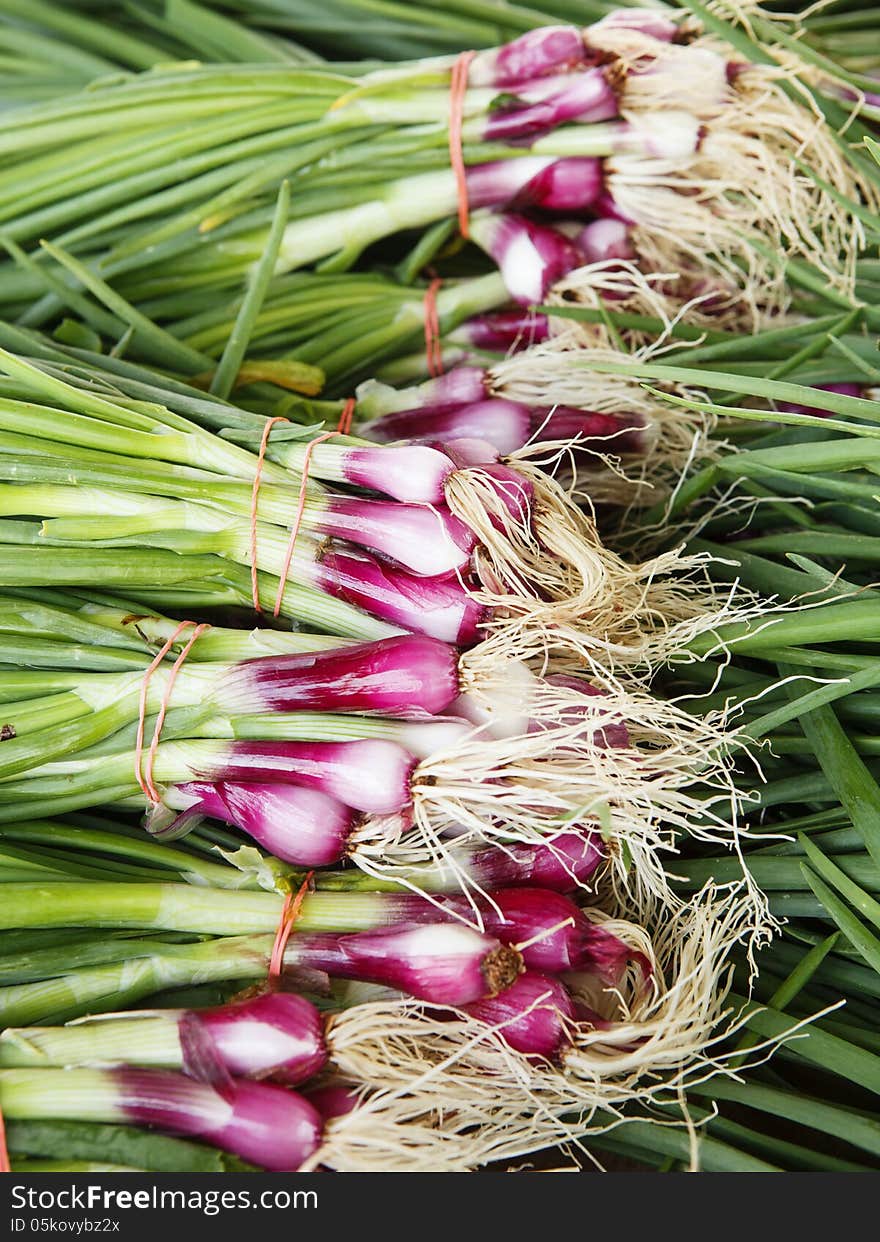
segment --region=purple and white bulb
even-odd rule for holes
[[[268,656],[241,662],[224,675],[213,697],[222,710],[235,714],[269,711],[351,712],[410,719],[436,715],[448,708],[459,692],[459,652],[445,642],[422,635],[403,635],[366,643],[352,644],[322,651]]]
[[[285,954],[285,965],[321,971],[335,977],[388,986],[433,1004],[460,1006],[503,990],[515,980],[523,967],[520,953],[491,936],[457,922],[423,922],[418,925],[393,926],[379,930],[340,935],[300,933],[290,939]],[[433,909],[421,898],[416,899],[422,908]]]
[[[550,226],[539,224],[520,214],[507,213],[494,215],[475,215],[471,221],[471,237],[498,265],[507,290],[514,301],[527,305],[541,302],[555,283],[575,269],[584,265],[585,260],[582,252],[567,236]]]
[[[527,32],[503,46],[478,53],[469,66],[468,81],[470,86],[488,86],[514,88],[544,76],[581,68],[586,62],[584,40],[580,30],[573,26],[560,25],[541,27]]]
[[[533,970],[527,970],[508,988],[494,997],[487,997],[463,1007],[466,1013],[495,1029],[496,1034],[511,1048],[532,1060],[559,1063],[572,1044],[572,1032],[577,1023],[574,1003],[560,980]]]

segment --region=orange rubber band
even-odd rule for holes
[[[250,512],[250,539],[252,599],[254,610],[258,613],[262,613],[259,595],[257,541],[258,505],[259,489],[266,455],[269,435],[274,424],[290,421],[280,415],[268,419],[264,424],[252,488]]]
[[[464,105],[468,84],[468,72],[470,64],[476,53],[472,51],[463,51],[456,60],[451,71],[449,106],[449,150],[451,166],[455,176],[458,201],[458,220],[460,233],[466,240],[469,236],[469,209],[466,173],[462,145],[463,115]]]
[[[162,801],[152,779],[153,765],[171,693],[178,671],[198,637],[211,627],[186,620],[180,622],[149,665],[142,680],[139,701],[139,714],[135,746],[135,773],[137,781],[146,798],[154,804]],[[142,770],[142,763],[149,683],[152,675],[163,661],[180,635],[189,627],[194,627],[193,633],[187,641],[172,667],[169,678],[160,706],[147,758],[146,771]]]
[[[351,431],[354,413],[356,408],[356,399],[352,397],[346,400],[337,425],[337,433],[343,435],[349,435]]]
[[[154,671],[163,661],[180,634],[195,622],[183,621],[176,628],[160,649],[147,669],[142,680],[139,701],[139,715],[135,746],[135,773],[138,784],[146,797],[150,799],[150,791],[142,772],[142,757],[149,681]]]
[[[10,1159],[7,1146],[5,1128],[2,1110],[0,1108],[0,1173],[11,1173],[12,1171]]]
[[[318,445],[336,436],[336,431],[322,433],[308,444],[304,457],[296,513],[292,524],[273,609],[273,616],[277,618],[280,613],[283,596],[304,511],[307,495],[308,474],[312,452]]]
[[[176,678],[181,667],[198,638],[211,627],[205,623],[197,624],[171,668],[166,686],[160,705],[146,762],[145,782],[152,795],[153,802],[160,801],[153,779],[153,767],[160,740],[161,733]]]
[[[354,398],[349,398],[346,402],[339,419],[337,430],[323,433],[310,442],[304,455],[301,479],[296,512],[292,524],[273,609],[273,617],[279,616],[297,538],[299,533],[307,497],[307,483],[312,452],[318,445],[340,434],[347,434],[350,429],[356,402]]]
[[[269,980],[274,983],[280,979],[283,969],[283,961],[285,949],[301,910],[302,905],[312,881],[315,872],[309,871],[296,894],[288,892],[284,901],[270,959],[269,970]]]
[[[424,309],[424,328],[426,355],[428,373],[433,379],[443,374],[443,365],[439,317],[437,306],[437,295],[443,281],[439,278],[433,278],[425,292],[423,301]]]

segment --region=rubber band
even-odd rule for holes
[[[423,301],[424,311],[424,331],[427,367],[429,375],[434,379],[443,374],[443,365],[439,318],[437,306],[437,295],[443,281],[439,278],[432,279],[425,292]]]
[[[262,613],[259,595],[257,540],[258,508],[258,496],[270,432],[274,424],[289,422],[289,420],[281,416],[275,416],[267,420],[264,424],[252,488],[250,511],[250,542],[252,599],[254,610],[258,613]]]
[[[458,204],[458,220],[460,233],[464,239],[469,237],[469,210],[466,171],[463,153],[463,112],[468,83],[468,73],[470,64],[476,53],[472,51],[464,51],[457,57],[451,72],[449,103],[449,150],[451,166],[455,176]]]
[[[346,400],[337,425],[337,434],[349,435],[351,431],[354,413],[356,408],[356,399],[352,397]]]
[[[2,1109],[0,1107],[0,1173],[11,1173],[12,1169],[6,1141],[6,1135]]]
[[[277,618],[280,612],[294,551],[302,520],[307,496],[307,486],[310,463],[313,450],[320,444],[341,434],[349,434],[356,404],[355,398],[349,398],[344,405],[336,430],[320,434],[308,444],[303,460],[302,471],[296,511],[291,528],[273,609],[273,616]]]
[[[189,621],[184,621],[179,623],[173,633],[162,646],[145,672],[141,684],[139,703],[139,715],[135,745],[135,773],[137,781],[146,798],[150,797],[148,786],[142,773],[142,757],[146,716],[147,697],[150,679],[154,671],[163,661],[180,634],[196,623]]]
[[[211,627],[206,622],[196,625],[171,668],[157,715],[154,731],[147,757],[144,777],[151,799],[155,803],[160,801],[153,779],[153,768],[168,707],[176,678],[180,669],[198,638]]]
[[[139,700],[139,712],[135,746],[135,773],[138,784],[147,799],[155,804],[161,801],[152,779],[152,767],[171,692],[178,670],[198,637],[210,627],[205,624],[197,625],[194,621],[186,620],[179,623],[146,670],[142,679]],[[154,672],[164,660],[177,640],[191,626],[194,630],[172,668],[162,700],[148,756],[146,773],[142,769],[142,763],[149,683]]]
[[[273,616],[277,618],[280,613],[283,596],[304,511],[307,495],[307,486],[310,461],[313,450],[320,444],[335,437],[339,433],[335,431],[322,433],[308,444],[304,457],[296,513],[292,524],[273,609]]]
[[[288,892],[283,903],[269,964],[269,979],[274,983],[280,979],[283,969],[283,961],[285,949],[301,910],[302,905],[312,881],[315,872],[309,871],[296,894]]]

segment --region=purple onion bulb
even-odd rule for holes
[[[460,339],[479,349],[497,353],[508,353],[521,350],[546,341],[549,336],[549,320],[547,316],[531,310],[511,310],[488,313],[471,318],[450,334],[450,339]]]
[[[571,271],[584,265],[584,256],[574,243],[556,229],[535,223],[522,215],[505,214],[488,216],[475,216],[471,222],[471,237],[497,263],[509,294],[517,303],[528,304],[541,302],[554,284]]]
[[[604,188],[603,161],[593,157],[565,157],[554,160],[530,178],[510,202],[510,206],[517,210],[538,209],[566,214],[583,212],[593,205]]]
[[[354,485],[375,491],[401,501],[423,504],[439,504],[444,502],[446,482],[453,471],[453,463],[436,449],[418,445],[407,446],[359,447],[351,449],[345,454],[345,480]]]
[[[615,9],[586,29],[585,34],[588,47],[596,34],[614,30],[626,30],[636,32],[665,43],[673,42],[678,32],[678,25],[658,11],[651,9]],[[597,41],[601,46],[601,39]]]
[[[212,1051],[232,1076],[263,1079],[269,1077],[290,1086],[304,1082],[321,1072],[328,1060],[323,1019],[317,1009],[305,998],[289,993],[271,991],[252,998],[198,1011],[187,1011],[186,1022],[181,1028],[181,1043],[184,1054],[184,1072],[191,1073],[194,1059],[197,1067],[204,1040],[209,1041]]]
[[[357,1107],[360,1097],[358,1092],[354,1088],[332,1084],[311,1090],[307,1094],[308,1101],[315,1107],[326,1122],[335,1118],[347,1115]]]
[[[237,664],[224,678],[216,696],[226,709],[238,712],[310,710],[320,712],[353,712],[373,715],[414,718],[441,713],[452,703],[459,689],[457,652],[447,643],[421,635],[404,635],[322,651],[262,657]]]
[[[548,840],[534,843],[512,842],[503,846],[491,846],[477,851],[470,857],[467,868],[469,875],[487,890],[520,885],[532,885],[562,893],[570,892],[590,879],[606,857],[606,850],[598,834],[588,832],[585,836],[575,832],[566,832]]]
[[[576,1023],[575,1007],[567,991],[559,980],[528,969],[508,988],[494,997],[485,998],[463,1007],[467,1013],[497,1030],[498,1036],[510,1047],[531,1059],[559,1063],[571,1045],[571,1031]]]
[[[203,817],[215,818],[242,831],[279,859],[303,867],[327,866],[340,861],[348,854],[350,837],[362,819],[357,812],[329,794],[288,782],[195,781],[182,783],[165,793],[168,806],[183,805],[184,809],[168,823],[169,811],[164,807],[148,813],[146,829],[161,839],[172,839],[195,827]]]
[[[592,922],[574,902],[562,894],[539,888],[510,888],[491,894],[491,901],[478,901],[478,908],[486,933],[518,948],[527,968],[550,973],[576,971],[595,975],[605,983],[614,984],[621,978],[629,961],[638,956],[630,947],[613,934],[604,930],[601,924]],[[464,916],[471,908],[466,898],[448,897],[440,904]]]
[[[479,468],[480,477],[490,482],[495,496],[512,519],[521,526],[529,527],[534,500],[534,488],[530,480],[516,470],[501,463],[483,466]],[[490,514],[490,519],[495,527],[503,530],[503,524],[500,517]]]
[[[437,439],[442,441],[466,439],[476,439],[488,442],[501,454],[508,454],[522,447],[528,438],[530,425],[529,410],[521,404],[499,398],[482,398],[478,402],[440,406],[421,406],[384,415],[363,429],[377,439],[383,441],[405,438],[410,440]]]
[[[284,960],[296,966],[323,971],[332,976],[389,986],[433,1004],[462,1005],[502,990],[514,981],[522,968],[522,958],[515,949],[458,922],[427,923],[342,935],[303,933],[290,939]],[[427,906],[423,898],[416,898],[421,908]]]
[[[232,1079],[221,1093],[214,1088],[166,1071],[128,1068],[108,1072],[117,1088],[119,1109],[125,1120],[134,1124],[150,1126],[175,1134],[197,1137],[271,1172],[295,1171],[316,1151],[322,1139],[323,1125],[319,1112],[301,1096],[285,1087]]]
[[[197,774],[213,781],[240,782],[289,782],[327,794],[360,812],[379,815],[392,814],[405,808],[411,801],[410,780],[415,763],[413,757],[396,743],[371,739],[328,743],[240,741],[231,742],[228,755],[216,770]]]
[[[474,600],[457,578],[424,578],[410,574],[356,551],[339,548],[325,549],[316,575],[321,588],[330,595],[362,608],[400,628],[423,634],[447,643],[470,646],[481,639],[481,627],[487,619],[486,609]]]
[[[630,239],[630,228],[622,220],[611,217],[602,217],[593,221],[580,231],[575,241],[589,263],[607,262],[613,260],[633,260],[637,255]]]
[[[585,55],[584,41],[581,32],[575,26],[560,25],[541,27],[528,31],[505,45],[478,53],[469,66],[468,81],[471,86],[513,87],[550,73],[556,73],[575,68],[584,63]]]
[[[360,546],[398,563],[410,571],[423,576],[446,575],[467,566],[474,546],[473,533],[442,504],[428,506],[353,497],[338,496],[332,498],[314,526],[319,532]],[[384,441],[395,438],[416,438],[411,436],[378,436],[370,437]]]
[[[642,445],[642,426],[635,416],[587,411],[564,405],[557,405],[550,408],[532,410],[530,418],[530,435],[537,442],[561,441],[574,442],[572,448],[588,448],[597,452],[606,451],[614,453],[641,451]]]
[[[484,141],[514,143],[544,134],[569,121],[589,124],[610,120],[618,115],[618,98],[602,68],[593,68],[574,75],[563,75],[538,80],[517,90],[516,95],[491,112],[483,131]]]

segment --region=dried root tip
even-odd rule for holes
[[[694,637],[732,619],[754,615],[755,604],[715,585],[707,572],[707,558],[673,549],[640,563],[629,564],[603,545],[592,516],[577,507],[563,486],[529,463],[521,461],[516,469],[533,484],[534,501],[528,529],[504,512],[492,486],[485,486],[479,470],[458,472],[448,490],[453,511],[475,530],[481,546],[475,557],[481,586],[473,591],[476,601],[491,611],[489,634],[511,635],[514,643],[540,640],[547,650],[566,650],[583,668],[601,673],[619,668],[645,673],[679,653]]]
[[[694,459],[707,460],[721,450],[710,437],[717,423],[713,416],[676,407],[657,398],[632,379],[592,371],[591,362],[619,362],[625,356],[575,327],[494,367],[490,374],[493,391],[532,407],[577,406],[598,413],[616,415],[641,429],[618,444],[614,436],[603,442],[531,443],[510,458],[517,465],[529,460],[571,486],[569,495],[590,506],[609,503],[628,507],[655,503],[670,493]],[[643,356],[659,352],[664,342],[661,336]]]
[[[470,877],[455,865],[460,847],[546,842],[561,831],[582,833],[587,840],[599,833],[609,853],[603,882],[613,898],[628,908],[654,910],[653,902],[674,903],[662,860],[676,851],[679,834],[735,848],[740,836],[736,795],[729,776],[730,755],[737,741],[720,713],[704,717],[668,701],[658,700],[645,690],[594,674],[590,679],[595,693],[590,697],[573,688],[567,675],[535,683],[526,731],[497,738],[479,728],[443,752],[422,761],[414,773],[412,817],[389,830],[384,822],[371,837],[365,831],[353,858],[364,871],[416,887],[415,864],[439,861],[459,878],[463,892],[475,889]]]
[[[500,945],[497,949],[493,950],[483,958],[482,967],[482,972],[489,995],[495,995],[511,985],[522,970],[522,958],[520,953],[509,946]]]
[[[383,1150],[369,1151],[369,1120],[403,1127],[399,1141],[406,1160],[428,1160],[420,1167],[475,1168],[489,1160],[515,1157],[561,1143],[588,1141],[591,1134],[606,1129],[633,1106],[648,1110],[679,1101],[682,1089],[725,1071],[725,1058],[715,1051],[743,1022],[727,1002],[733,950],[771,931],[748,891],[735,887],[719,890],[708,887],[688,905],[658,918],[652,938],[640,928],[613,923],[607,925],[649,951],[657,966],[647,984],[644,977],[598,995],[593,987],[583,989],[576,978],[568,980],[578,1003],[602,1012],[594,1020],[569,1023],[569,1048],[558,1065],[542,1062],[513,1051],[504,1039],[503,1023],[494,1028],[457,1011],[440,1011],[394,996],[360,1003],[333,1019],[330,1037],[334,1061],[349,1079],[378,1089],[355,1113],[333,1125],[323,1159],[337,1167],[377,1167]]]
[[[604,260],[576,269],[554,286],[547,298],[548,304],[561,306],[580,305],[596,310],[603,308],[645,316],[661,322],[663,329],[647,331],[630,328],[617,331],[631,349],[652,348],[668,344],[673,325],[682,320],[697,328],[747,333],[761,312],[747,301],[748,287],[744,289],[713,268],[710,259],[680,252],[675,256],[666,244],[654,255],[651,234],[634,226],[631,233],[639,257],[638,261]],[[553,339],[558,336],[579,346],[615,349],[616,343],[604,322],[591,323],[551,318],[549,322]]]
[[[550,1146],[559,1132],[559,1122],[523,1107],[523,1092],[499,1093],[492,1099],[484,1092],[472,1100],[457,1100],[447,1109],[433,1078],[425,1085],[416,1082],[412,1090],[380,1090],[366,1095],[353,1111],[329,1121],[325,1129],[325,1141],[301,1171],[310,1171],[322,1166],[343,1172],[468,1172],[499,1161],[508,1161]]]
[[[698,150],[687,160],[649,159],[624,155],[609,162],[608,188],[618,212],[637,226],[633,239],[642,269],[654,273],[708,271],[721,284],[741,290],[741,309],[752,311],[754,328],[788,304],[782,263],[774,274],[752,244],[752,237],[777,254],[795,254],[817,267],[836,291],[853,296],[856,258],[863,241],[861,227],[846,209],[795,164],[803,159],[817,175],[847,198],[873,202],[877,191],[852,167],[810,95],[808,84],[816,82],[816,69],[788,49],[778,52],[776,65],[743,64],[728,44],[706,35],[686,46],[661,41],[637,30],[611,26],[597,33],[603,53],[613,58],[618,74],[623,67],[621,110],[633,123],[669,110],[685,110],[704,126]],[[729,5],[736,19],[742,6]],[[672,311],[675,290],[667,290]]]

